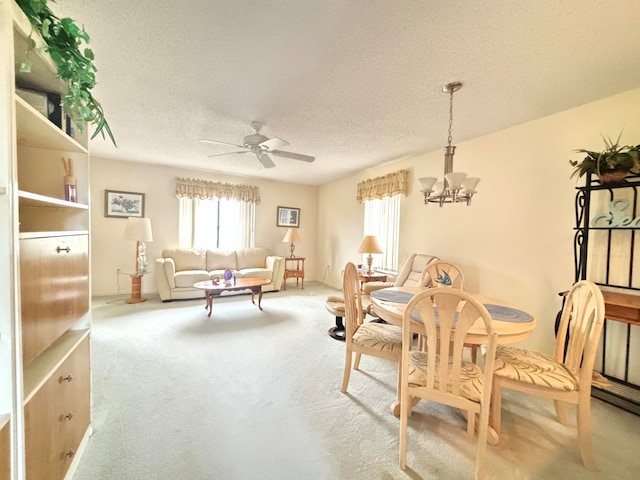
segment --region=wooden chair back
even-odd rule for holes
[[[425,267],[422,272],[421,279],[421,285],[426,288],[431,287],[450,286],[456,288],[465,289],[465,279],[461,269],[457,265],[452,262],[444,260],[436,260]]]
[[[362,323],[364,318],[362,306],[361,296],[359,290],[359,283],[356,265],[349,261],[345,266],[343,277],[343,293],[345,304],[345,340],[350,343],[353,335]]]
[[[589,281],[579,281],[572,286],[565,299],[565,303],[561,316],[555,346],[554,358],[565,365],[568,370],[578,378],[579,383],[591,382],[593,368],[604,321],[604,302],[602,294],[598,286]]]

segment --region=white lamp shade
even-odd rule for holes
[[[437,180],[437,178],[433,177],[422,177],[418,179],[418,180],[422,187],[421,192],[425,193],[429,193],[433,191],[433,187]]]
[[[124,232],[123,239],[144,242],[149,242],[153,241],[151,223],[149,218],[133,217],[128,217],[126,226]]]
[[[364,238],[359,248],[358,253],[366,253],[373,254],[384,253],[378,241],[376,236],[372,235],[368,235],[364,237]]]
[[[449,189],[454,190],[459,190],[463,182],[466,177],[466,173],[460,172],[452,172],[445,175],[445,178],[447,181]]]
[[[282,242],[291,243],[297,243],[301,242],[301,238],[298,232],[298,229],[290,228],[289,228],[286,233],[282,241]]]
[[[462,183],[462,188],[463,193],[468,194],[475,193],[477,184],[479,183],[481,179],[477,177],[467,177]]]
[[[433,188],[433,192],[432,196],[437,197],[441,196],[443,194],[444,190],[444,182],[442,181],[438,181],[434,184]]]

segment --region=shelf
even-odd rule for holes
[[[73,352],[76,347],[90,333],[87,328],[82,330],[70,330],[65,333],[55,342],[32,362],[24,368],[23,379],[24,392],[25,396],[24,400],[25,405],[33,395],[44,383],[52,372]]]
[[[19,190],[18,194],[21,206],[41,207],[52,208],[70,208],[82,210],[87,210],[89,205],[64,200],[30,192]]]
[[[56,237],[67,236],[88,235],[89,231],[87,230],[71,230],[67,231],[51,231],[29,232],[20,232],[19,237],[20,240],[24,240],[38,238],[49,238]]]
[[[640,325],[640,295],[622,293],[606,291],[602,291],[603,296],[605,303],[605,316],[607,319],[614,320],[635,325]]]
[[[17,140],[19,146],[43,148],[68,152],[78,152],[87,154],[88,150],[47,119],[15,93],[13,97],[16,105]]]
[[[44,51],[45,43],[39,34],[33,32],[31,24],[26,16],[15,2],[11,2],[13,8],[15,72],[16,80],[19,85],[54,93],[63,94],[67,91],[67,83],[57,76],[57,67],[48,54]],[[31,73],[20,72],[20,64],[30,59],[31,65]],[[29,49],[30,39],[35,43],[35,48]]]

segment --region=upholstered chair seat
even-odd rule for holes
[[[539,386],[570,391],[575,391],[578,387],[578,379],[562,364],[549,355],[539,352],[504,346],[498,346],[496,356],[494,374],[517,381]]]

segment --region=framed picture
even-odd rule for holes
[[[277,227],[288,227],[299,228],[300,212],[299,208],[284,207],[278,206],[277,209]]]
[[[133,217],[144,217],[145,197],[144,193],[129,192],[105,190],[105,217],[118,217],[122,218]]]

